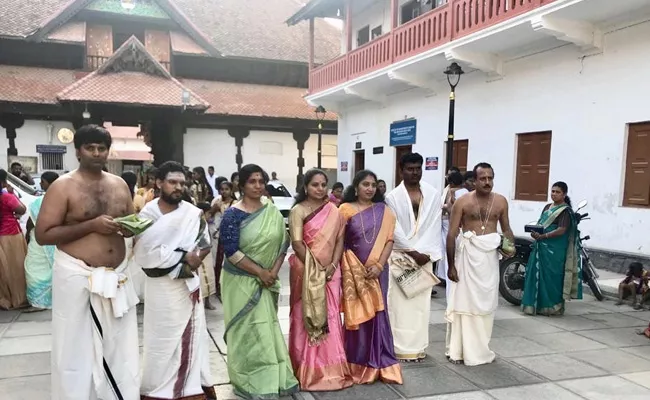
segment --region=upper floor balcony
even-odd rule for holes
[[[400,91],[407,87],[420,87],[435,92],[444,76],[441,71],[452,61],[458,62],[467,70],[479,70],[494,76],[501,76],[503,63],[524,53],[569,43],[575,44],[588,51],[601,48],[602,31],[612,24],[638,17],[639,10],[650,11],[650,0],[347,0],[312,0],[287,22],[291,24],[309,19],[311,31],[310,60],[314,59],[314,17],[342,17],[344,24],[342,43],[342,55],[322,65],[310,64],[309,94],[307,100],[320,103],[346,103],[351,97],[361,100],[380,101],[387,93]]]

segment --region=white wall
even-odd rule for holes
[[[188,128],[183,140],[183,144],[184,164],[190,167],[194,167],[201,166],[207,170],[208,166],[214,166],[216,175],[225,177],[230,179],[231,174],[237,170],[236,157],[237,151],[234,138],[228,135],[227,130],[217,129],[210,129]]]
[[[275,171],[280,179],[291,192],[295,190],[298,171],[297,162],[298,153],[297,144],[291,132],[251,131],[248,137],[244,139],[242,148],[243,164],[252,163],[258,164],[270,174]],[[208,165],[214,165],[216,174],[230,178],[230,174],[237,169],[235,157],[236,153],[235,139],[229,136],[226,130],[189,128],[184,137],[184,158],[185,164],[192,167],[197,166],[202,166],[207,169]],[[336,169],[337,163],[336,149],[337,140],[335,135],[322,135],[322,146],[323,150],[322,167]],[[303,155],[305,159],[305,166],[304,171],[317,166],[317,146],[318,134],[312,134],[305,144]]]
[[[553,130],[549,184],[559,180],[567,181],[573,201],[589,200],[587,210],[594,219],[581,224],[582,231],[592,236],[591,246],[635,253],[649,253],[650,249],[646,223],[650,220],[650,210],[621,207],[625,155],[626,123],[650,120],[650,107],[647,100],[650,86],[650,21],[608,34],[604,38],[604,53],[582,58],[583,54],[574,46],[568,45],[505,64],[503,79],[487,82],[485,74],[477,72],[464,75],[457,89],[456,114],[456,139],[469,139],[468,166],[483,161],[492,163],[496,173],[495,190],[509,197],[512,228],[522,235],[524,224],[538,217],[544,203],[512,200],[514,195],[516,134],[536,131]],[[350,172],[339,172],[339,178],[347,184],[351,180],[355,133],[367,132],[360,137],[366,152],[366,167],[373,170],[391,186],[394,172],[394,150],[388,147],[388,132],[390,123],[408,116],[417,118],[417,142],[413,149],[423,155],[439,157],[440,167],[439,171],[424,171],[424,179],[439,188],[442,184],[444,149],[448,119],[448,98],[444,93],[428,98],[411,91],[390,97],[390,105],[385,108],[368,104],[344,110],[339,123],[339,161],[349,161]],[[373,146],[385,146],[384,155],[372,155]]]
[[[57,130],[64,128],[74,129],[71,123],[63,121],[49,121],[53,126],[53,139],[51,143],[49,142],[46,127],[48,122],[37,120],[26,120],[21,128],[17,129],[17,136],[15,143],[18,152],[18,156],[37,157],[36,145],[46,145],[50,144],[57,145],[62,145],[56,137]],[[67,152],[64,156],[64,170],[70,170],[75,169],[78,165],[75,153],[74,143],[67,144]],[[9,145],[6,136],[6,132],[4,128],[0,128],[0,150],[2,155],[0,157],[0,168],[7,169],[7,149]],[[38,157],[39,165],[39,173],[43,172],[41,168],[40,157]]]

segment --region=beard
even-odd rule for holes
[[[180,203],[183,199],[182,196],[174,197],[174,195],[173,194],[169,194],[161,191],[160,198],[165,202],[171,205],[176,205]]]

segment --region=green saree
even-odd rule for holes
[[[578,237],[579,233],[574,214],[569,206],[563,205],[550,207],[542,213],[538,223],[544,227],[544,233],[551,232],[558,228],[558,220],[564,211],[568,211],[570,223],[565,233],[561,236],[535,241],[531,254],[526,267],[524,293],[521,306],[524,313],[531,315],[539,314],[546,315],[563,315],[566,300],[582,298],[581,271],[581,266]]]
[[[267,288],[263,286],[258,278],[239,268],[230,261],[225,260],[221,276],[221,284],[226,328],[224,338],[228,347],[228,372],[236,394],[246,399],[277,399],[281,396],[288,395],[299,390],[298,382],[294,376],[288,352],[277,316],[280,287],[279,280],[274,286]],[[239,254],[243,254],[264,269],[270,270],[279,255],[285,253],[289,244],[282,215],[273,204],[267,204],[251,215],[237,209],[230,208],[223,217],[221,231],[227,255],[236,245]],[[227,241],[236,239],[238,235],[238,245]],[[231,235],[228,230],[239,230]],[[234,259],[232,253],[229,258]]]

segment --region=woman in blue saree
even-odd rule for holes
[[[577,224],[568,194],[568,186],[563,182],[557,182],[552,186],[551,195],[553,202],[545,207],[538,222],[544,229],[543,233],[531,233],[534,240],[533,249],[527,264],[524,292],[521,306],[524,313],[531,315],[562,315],[565,310],[565,300],[582,299],[581,270]]]
[[[25,261],[26,293],[28,301],[33,308],[27,311],[35,311],[52,308],[52,269],[54,258],[55,246],[49,245],[42,246],[37,243],[34,237],[34,227],[37,220],[44,196],[39,196],[28,206],[29,219],[27,225],[27,231],[28,249]],[[48,171],[41,175],[41,187],[45,191],[59,176],[56,172]]]

